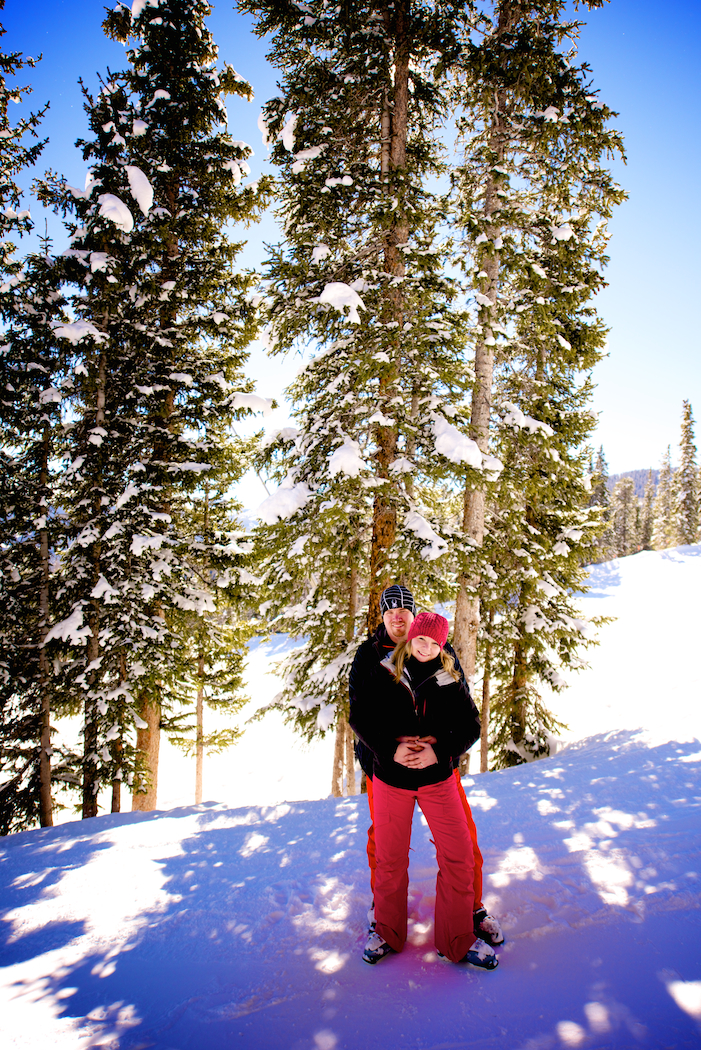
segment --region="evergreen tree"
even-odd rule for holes
[[[348,669],[365,625],[372,631],[380,620],[379,595],[388,582],[404,579],[425,602],[451,594],[442,560],[455,526],[444,517],[435,493],[453,480],[456,468],[477,474],[482,468],[482,455],[457,425],[469,379],[461,362],[462,315],[455,307],[456,284],[444,276],[446,249],[439,227],[444,211],[431,186],[441,169],[439,136],[447,95],[435,67],[453,40],[451,25],[460,12],[448,4],[306,4],[256,3],[245,4],[258,18],[258,33],[272,35],[271,61],[281,70],[281,95],[266,105],[264,126],[281,173],[278,200],[286,241],[273,250],[267,275],[266,304],[272,352],[284,352],[311,340],[317,350],[290,390],[297,427],[274,437],[261,462],[281,486],[261,507],[262,613],[278,629],[306,639],[287,659],[285,687],[275,702],[308,735],[339,725],[339,752],[344,751]]]
[[[640,519],[640,545],[643,550],[649,550],[653,549],[652,542],[654,523],[654,502],[656,487],[653,472],[651,469],[649,472],[642,503]]]
[[[626,476],[615,484],[611,500],[611,524],[613,544],[616,557],[623,557],[637,552],[641,545],[639,522],[640,514],[639,502],[634,492],[634,481]]]
[[[503,411],[502,423],[494,439],[497,453],[504,466],[496,495],[489,507],[484,548],[490,567],[483,584],[482,601],[495,618],[480,640],[481,653],[489,649],[492,692],[492,747],[496,769],[549,755],[560,725],[543,703],[543,686],[558,692],[567,684],[562,673],[582,668],[581,650],[594,643],[591,626],[580,613],[573,595],[585,589],[586,568],[602,525],[597,508],[590,505],[586,442],[594,422],[588,406],[592,392],[591,370],[601,357],[606,330],[591,308],[591,283],[602,246],[581,231],[575,246],[564,246],[550,237],[540,245],[540,259],[550,281],[547,300],[519,313],[514,324],[509,367],[499,371],[497,395]],[[527,282],[519,288],[515,281],[511,288],[516,299],[528,302],[533,294]]]
[[[0,556],[2,563],[0,586],[3,614],[0,636],[0,708],[2,712],[2,752],[3,784],[0,790],[0,832],[33,826],[37,818],[43,827],[53,824],[52,757],[54,753],[54,778],[70,775],[59,749],[52,748],[51,717],[60,710],[62,693],[54,667],[52,646],[45,644],[52,620],[58,615],[56,563],[64,544],[65,523],[55,498],[63,440],[61,407],[72,385],[63,356],[54,335],[53,326],[61,320],[62,300],[50,258],[36,254],[27,258],[18,274],[3,286],[0,302],[5,329],[0,357],[0,418],[2,425],[0,499]]]
[[[73,648],[71,687],[84,703],[83,815],[95,815],[99,786],[112,784],[112,810],[121,808],[121,782],[131,784],[134,808],[153,809],[156,799],[158,744],[161,726],[179,733],[178,704],[192,702],[202,679],[197,661],[172,658],[189,651],[192,626],[180,612],[217,612],[202,588],[200,559],[228,560],[229,577],[247,557],[229,546],[225,559],[220,539],[194,535],[192,503],[201,499],[203,475],[217,488],[218,446],[223,428],[262,400],[251,394],[241,370],[256,323],[248,298],[251,279],[233,269],[240,245],[229,238],[228,223],[251,219],[265,196],[265,185],[247,189],[239,184],[248,171],[249,146],[233,140],[226,129],[226,94],[250,97],[251,89],[230,66],[216,67],[217,50],[204,20],[211,10],[205,0],[164,0],[157,8],[141,3],[109,13],[104,27],[111,36],[134,43],[127,52],[130,68],[108,76],[96,98],[85,92],[92,137],[80,144],[91,167],[84,192],[53,178],[44,185],[44,196],[71,214],[72,246],[62,260],[64,279],[77,289],[71,302],[77,320],[58,332],[76,347],[75,422],[69,434],[71,466],[66,476],[73,538],[64,568],[64,589],[73,611],[53,632]],[[203,618],[200,626],[218,653],[223,633],[215,618]],[[231,673],[226,681],[236,689],[239,674]]]
[[[546,245],[559,245],[565,254],[581,242],[601,262],[604,258],[606,222],[614,205],[625,197],[604,165],[605,157],[622,150],[620,136],[605,125],[612,114],[592,90],[587,64],[576,64],[576,48],[566,49],[578,35],[579,24],[565,18],[566,3],[555,0],[496,0],[465,49],[465,73],[458,90],[463,113],[458,120],[466,156],[455,175],[463,251],[462,264],[474,293],[477,322],[474,328],[474,375],[469,431],[483,453],[488,453],[494,410],[495,368],[508,367],[513,354],[512,329],[519,311],[554,308],[556,296],[580,295],[579,282],[557,284],[545,263]],[[468,677],[474,675],[480,620],[480,598],[483,568],[489,561],[478,554],[484,542],[487,487],[483,479],[475,486],[468,482],[464,488],[463,531],[473,549],[462,570],[456,608],[455,645]],[[565,323],[553,309],[547,338],[570,342]],[[582,278],[591,295],[602,277],[593,265]]]
[[[606,561],[613,557],[613,540],[610,525],[610,493],[608,483],[609,474],[603,447],[601,445],[591,469],[591,486],[590,505],[598,508],[604,528],[596,541],[596,553],[592,561],[596,563]]]
[[[10,124],[9,103],[19,103],[30,88],[10,86],[7,81],[35,62],[13,53],[0,55],[0,310],[4,327],[0,359],[0,599],[3,609],[0,637],[0,835],[34,825],[38,820],[44,827],[52,824],[51,745],[50,708],[54,684],[51,661],[43,644],[51,614],[51,551],[60,527],[49,495],[56,435],[60,427],[60,390],[56,387],[63,363],[56,356],[50,323],[59,316],[61,306],[48,262],[39,255],[21,262],[15,257],[16,239],[32,229],[29,211],[21,209],[21,190],[16,181],[21,171],[36,162],[44,145],[38,138],[38,128],[45,109]]]
[[[685,399],[683,406],[680,445],[679,465],[674,474],[672,486],[672,527],[675,545],[694,544],[699,536],[699,494],[697,486],[697,451],[694,438],[694,422],[691,403]]]
[[[653,549],[657,550],[666,549],[674,544],[672,495],[673,489],[673,474],[671,464],[671,450],[669,445],[662,460],[654,506],[654,520],[652,540]]]

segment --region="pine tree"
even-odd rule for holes
[[[474,288],[477,314],[471,434],[483,449],[489,439],[504,468],[495,495],[488,500],[486,487],[465,486],[464,529],[474,546],[472,558],[464,566],[456,611],[456,647],[469,674],[477,661],[476,643],[490,650],[494,760],[497,766],[516,764],[549,753],[556,722],[541,702],[542,683],[557,690],[565,685],[559,670],[581,667],[580,649],[591,643],[589,628],[573,606],[572,595],[583,585],[583,565],[600,530],[600,514],[589,505],[587,462],[582,449],[592,429],[590,370],[601,355],[605,334],[590,301],[603,282],[608,218],[624,195],[604,166],[604,157],[621,149],[620,137],[606,126],[611,113],[592,90],[587,66],[575,64],[575,51],[565,53],[562,40],[576,37],[578,26],[561,20],[565,4],[522,4],[498,3],[484,42],[470,54],[472,72],[464,88],[466,159],[456,177],[464,239],[464,268]],[[495,614],[493,625],[479,635],[481,605]],[[504,423],[497,431],[493,412],[498,406]]]
[[[591,469],[591,485],[590,506],[599,507],[601,517],[604,527],[596,542],[596,554],[592,561],[596,563],[606,561],[613,557],[613,540],[610,525],[610,494],[608,484],[609,473],[604,453],[603,445],[599,447],[596,460]]]
[[[653,472],[651,469],[649,472],[642,503],[640,519],[640,545],[643,550],[649,550],[653,549],[652,542],[654,523],[654,503],[656,488]]]
[[[63,303],[50,257],[35,254],[26,259],[16,277],[5,283],[0,305],[5,326],[0,361],[2,452],[0,531],[2,574],[0,589],[4,620],[0,636],[0,706],[2,710],[2,770],[9,778],[0,791],[0,827],[4,833],[33,825],[37,818],[43,827],[53,824],[52,752],[55,766],[53,778],[70,776],[65,754],[52,746],[51,716],[60,710],[62,693],[54,667],[52,646],[46,643],[52,621],[58,614],[56,562],[64,545],[65,521],[55,496],[63,444],[61,410],[72,385],[65,358],[57,344],[52,327],[61,321]]]
[[[161,726],[179,731],[178,705],[192,702],[202,676],[191,658],[184,664],[172,655],[189,651],[191,625],[180,613],[217,611],[203,593],[200,558],[221,560],[221,542],[193,535],[192,501],[201,499],[203,475],[217,488],[218,442],[225,426],[263,401],[251,393],[242,373],[246,347],[256,328],[249,297],[250,278],[234,271],[240,245],[230,239],[227,225],[253,218],[267,188],[242,188],[250,147],[231,138],[226,129],[226,94],[250,97],[251,89],[230,66],[216,67],[217,50],[204,20],[211,8],[202,0],[165,0],[156,8],[143,4],[109,13],[105,25],[108,34],[135,44],[127,52],[130,68],[105,79],[97,97],[84,93],[92,137],[80,144],[92,165],[84,192],[53,178],[44,185],[44,196],[75,215],[69,223],[73,244],[62,260],[64,279],[78,289],[71,301],[77,320],[59,332],[76,347],[75,423],[70,430],[71,467],[66,475],[73,539],[64,569],[64,588],[72,607],[71,616],[52,630],[71,646],[74,663],[71,687],[84,701],[83,815],[95,815],[99,786],[112,784],[112,810],[121,808],[121,782],[131,783],[134,809],[155,807],[158,745]],[[221,624],[203,616],[201,626],[216,652],[223,642]],[[247,559],[230,550],[229,572]],[[227,680],[235,690],[239,675],[232,673]]]
[[[466,48],[465,75],[458,94],[465,113],[459,120],[466,158],[454,176],[459,197],[458,221],[463,233],[463,267],[474,291],[477,322],[474,328],[474,382],[469,433],[486,455],[493,423],[495,367],[511,361],[511,328],[518,312],[551,304],[555,286],[544,260],[543,247],[551,242],[568,251],[581,239],[603,260],[606,223],[614,205],[625,197],[604,166],[604,157],[623,150],[619,134],[605,126],[613,113],[599,101],[589,82],[589,67],[575,64],[576,49],[564,50],[577,36],[579,24],[564,19],[565,3],[549,1],[497,0],[481,27],[482,37]],[[464,485],[463,530],[474,551],[462,570],[456,608],[455,645],[466,673],[472,677],[476,663],[483,568],[489,561],[478,554],[485,538],[485,508],[489,489],[484,482]],[[592,293],[601,276],[591,268],[583,278]],[[567,332],[553,330],[560,321],[554,313],[549,335],[568,342]],[[517,303],[512,294],[513,282],[530,292]],[[558,286],[566,298],[567,285]],[[571,293],[580,294],[575,281]]]
[[[626,477],[620,480],[615,484],[611,500],[611,524],[613,544],[616,557],[623,557],[637,552],[641,545],[641,541],[639,524],[640,512],[639,501],[635,495],[633,479]]]
[[[672,486],[672,528],[675,545],[692,544],[696,542],[699,532],[699,492],[697,486],[697,451],[694,438],[694,422],[691,403],[685,399],[683,406],[680,445],[679,465],[674,474]]]
[[[50,480],[54,465],[56,432],[60,429],[60,390],[56,387],[63,364],[56,356],[50,323],[60,316],[61,305],[47,260],[38,254],[21,262],[15,256],[16,240],[32,229],[30,214],[21,208],[21,191],[16,181],[20,172],[37,161],[43,147],[37,131],[47,107],[11,125],[8,103],[19,103],[29,87],[10,87],[6,81],[36,63],[16,53],[0,55],[0,308],[3,324],[3,345],[0,349],[0,594],[3,610],[0,632],[0,710],[2,726],[0,737],[0,835],[34,825],[37,820],[45,827],[53,823],[50,708],[54,682],[49,654],[43,644],[52,610],[50,558],[53,544],[60,529],[50,497]]]
[[[385,584],[404,579],[425,602],[449,597],[451,582],[444,561],[455,526],[443,513],[437,493],[452,482],[456,470],[478,473],[483,457],[458,426],[469,379],[461,362],[463,317],[455,302],[457,284],[444,275],[447,246],[439,230],[444,210],[431,185],[441,168],[439,135],[447,93],[435,67],[453,39],[451,24],[461,13],[450,6],[403,3],[397,4],[314,4],[247,3],[258,19],[258,33],[272,35],[271,61],[281,70],[281,94],[264,107],[264,128],[280,169],[279,209],[286,240],[272,252],[265,293],[272,351],[284,352],[311,341],[317,350],[290,390],[297,427],[273,438],[261,463],[281,486],[259,510],[263,616],[277,628],[306,639],[286,660],[284,689],[275,702],[309,736],[338,724],[338,753],[346,747],[347,673],[364,626],[373,631],[380,619],[379,596]]]
[[[672,495],[673,489],[673,474],[671,464],[671,450],[669,445],[662,460],[654,506],[654,520],[652,540],[653,549],[657,550],[666,549],[674,544]]]

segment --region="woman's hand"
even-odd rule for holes
[[[410,769],[422,769],[438,763],[438,759],[431,744],[427,742],[423,743],[419,738],[405,738],[405,742],[400,743],[394,755],[394,761]]]

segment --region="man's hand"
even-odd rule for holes
[[[429,740],[435,740],[433,738],[403,737],[394,755],[394,761],[408,768],[415,769],[425,768],[437,763],[438,759]]]

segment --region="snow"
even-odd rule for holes
[[[295,483],[289,478],[284,481],[280,487],[258,506],[255,512],[255,516],[265,523],[273,525],[277,520],[284,520],[294,515],[299,509],[303,508],[311,497],[311,493],[305,483]]]
[[[365,309],[364,303],[356,290],[342,282],[332,282],[327,284],[317,299],[310,300],[324,304],[328,304],[340,312],[344,313],[344,307],[348,306],[348,319],[355,324],[360,324],[358,309]]]
[[[503,405],[505,412],[503,419],[504,423],[518,429],[525,429],[530,433],[535,433],[540,430],[545,436],[553,436],[554,432],[550,426],[525,414],[516,406],[508,402],[504,402]]]
[[[440,414],[434,416],[432,427],[435,440],[436,451],[454,463],[465,463],[477,469],[482,469],[483,455],[476,442],[463,433]],[[487,457],[491,460],[495,457]]]
[[[160,0],[133,0],[131,7],[132,18],[136,19],[147,6],[159,7]]]
[[[328,790],[333,737],[306,750],[284,732],[276,713],[249,727],[237,750],[217,758],[219,801],[149,813],[110,815],[3,838],[0,850],[3,962],[0,998],[4,1046],[16,1050],[89,1050],[93,1047],[226,1050],[233,1045],[259,1050],[358,1050],[469,1048],[476,1050],[618,1050],[699,1047],[701,1018],[700,889],[701,772],[697,598],[701,585],[701,545],[637,555],[591,569],[592,592],[581,600],[585,610],[618,617],[601,631],[602,645],[592,654],[592,668],[552,704],[571,727],[571,744],[547,761],[465,779],[485,859],[485,903],[503,922],[507,939],[493,974],[454,966],[437,958],[431,941],[436,867],[428,830],[416,813],[410,859],[409,940],[405,951],[370,968],[360,960],[370,896],[365,849],[368,806],[364,797],[318,798]],[[275,691],[270,664],[290,647],[278,638],[252,648],[249,687],[257,705]],[[182,769],[194,780],[194,764],[181,757],[169,791],[182,797]],[[205,759],[206,778],[216,761]]]
[[[313,248],[312,253],[312,263],[316,263],[331,255],[331,250],[328,245],[321,243]]]
[[[91,322],[85,321],[77,321],[69,323],[56,325],[53,331],[57,337],[68,339],[74,345],[87,337],[92,337],[95,342],[100,342],[107,338],[105,334],[100,332]]]
[[[239,392],[234,394],[231,403],[233,408],[247,408],[255,412],[260,412],[265,416],[271,415],[272,407],[272,399],[264,398],[258,395],[250,393],[241,393]]]
[[[329,458],[328,470],[331,477],[341,473],[349,477],[356,477],[363,471],[368,469],[360,454],[360,448],[358,442],[346,437],[343,444],[333,452]]]
[[[293,153],[295,140],[294,133],[295,127],[297,120],[297,114],[291,114],[287,120],[279,135],[279,138],[282,142],[285,149]]]
[[[153,188],[146,174],[138,167],[134,165],[125,165],[124,171],[126,171],[132,196],[139,206],[144,215],[148,215],[148,213],[153,204],[154,194]]]
[[[406,516],[404,525],[420,539],[426,541],[426,545],[421,552],[422,559],[432,561],[443,555],[448,549],[447,543],[434,530],[426,518],[413,509]]]
[[[552,231],[553,241],[565,241],[570,239],[574,236],[574,232],[568,222],[557,227],[553,227]]]
[[[128,208],[120,198],[113,194],[106,193],[99,196],[97,201],[100,205],[99,214],[113,222],[122,232],[129,233],[133,228],[133,218]]]
[[[64,641],[70,640],[75,644],[79,645],[84,643],[84,639],[91,633],[89,626],[83,626],[83,607],[79,604],[66,619],[54,625],[49,631],[46,636],[44,645],[54,639],[60,639]]]

